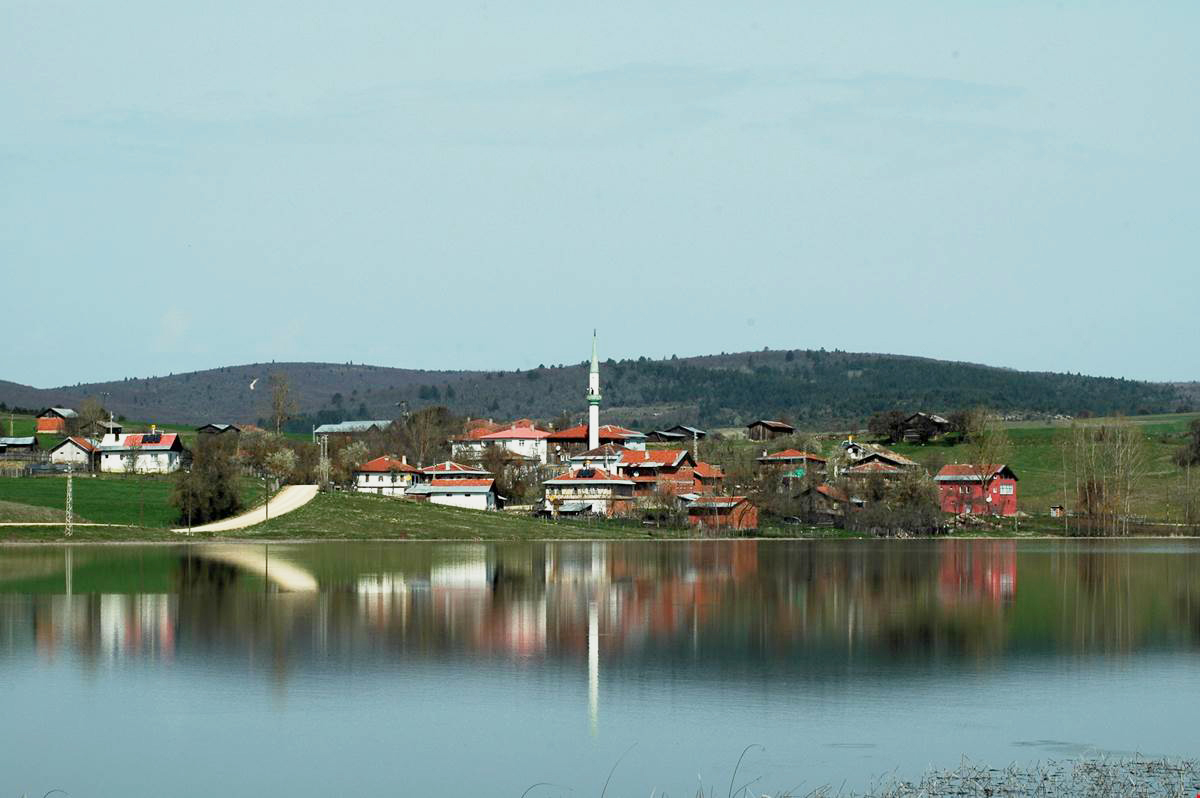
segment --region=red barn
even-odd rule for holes
[[[66,435],[68,431],[68,424],[78,418],[77,412],[69,408],[59,407],[52,407],[45,410],[36,417],[36,433],[41,434],[55,434]]]
[[[944,466],[934,478],[938,486],[941,509],[945,512],[956,514],[965,513],[1013,516],[1018,510],[1017,477],[1008,465],[998,464],[980,465],[955,464]]]

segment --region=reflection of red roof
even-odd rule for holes
[[[479,436],[480,440],[544,439],[548,437],[552,434],[546,431],[534,428],[531,424],[529,426],[521,425],[514,425],[508,428],[489,433]]]
[[[432,479],[429,484],[438,487],[490,487],[494,484],[494,479]]]
[[[624,468],[644,466],[648,467],[677,466],[685,460],[691,460],[690,453],[686,450],[647,450],[643,451],[625,450],[622,455],[617,467]]]
[[[798,460],[805,460],[815,462],[825,463],[826,459],[819,455],[809,452],[792,449],[786,449],[779,452],[772,453],[759,458],[760,461],[775,461]]]
[[[701,461],[696,464],[694,470],[694,474],[701,479],[723,479],[725,475],[719,467]]]
[[[388,472],[396,472],[417,473],[419,470],[415,467],[389,456],[382,456],[362,464],[355,470],[358,472],[381,473]]]

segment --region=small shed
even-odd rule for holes
[[[767,440],[794,434],[797,430],[792,425],[780,420],[773,420],[761,419],[753,422],[747,426],[748,436],[751,440]]]
[[[51,407],[42,411],[36,418],[36,433],[41,434],[67,434],[68,426],[78,418],[77,412],[73,409],[62,407]]]

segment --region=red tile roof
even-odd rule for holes
[[[938,481],[980,481],[980,475],[984,474],[992,479],[1007,470],[1015,479],[1015,474],[1004,464],[989,464],[983,465],[961,464],[950,464],[942,467],[934,479]]]
[[[614,482],[624,484],[632,484],[631,480],[618,476],[599,468],[586,468],[573,471],[567,471],[543,483],[582,482]]]
[[[643,451],[631,450],[624,450],[617,468],[678,466],[685,460],[691,460],[690,453],[686,450],[647,450]]]
[[[724,479],[724,471],[717,466],[701,461],[696,464],[694,471],[695,475],[703,479]]]
[[[884,473],[899,473],[901,469],[896,466],[877,460],[870,461],[857,464],[848,468],[847,473],[855,474]]]
[[[733,506],[741,503],[747,500],[745,496],[698,496],[688,502],[690,506],[702,505],[719,506]]]
[[[69,442],[74,443],[86,452],[93,452],[97,451],[97,446],[90,441],[84,438],[76,436],[69,436],[51,449],[57,449]]]
[[[432,479],[428,484],[438,487],[490,487],[494,484],[494,479]]]
[[[847,492],[839,488],[823,483],[815,487],[817,492],[835,501],[844,503],[849,501],[849,496]]]
[[[479,440],[503,440],[532,439],[537,440],[546,438],[550,436],[550,432],[538,429],[532,426],[532,421],[529,426],[518,425],[514,425],[508,428],[485,434],[478,437]]]
[[[641,438],[641,433],[614,425],[601,425],[598,431],[600,441],[622,441],[632,437]],[[548,439],[552,441],[587,441],[589,425],[581,424],[551,433]]]
[[[151,433],[131,433],[125,437],[121,444],[125,448],[131,448],[135,447],[145,450],[164,450],[173,448],[178,437],[177,433],[157,433],[159,437],[159,442],[145,442],[144,439]]]
[[[387,456],[381,456],[360,465],[355,471],[358,472],[381,473],[386,472],[395,472],[418,473],[419,469],[400,460]]]

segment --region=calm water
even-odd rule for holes
[[[72,795],[519,795],[535,782],[552,782],[529,795],[596,795],[619,758],[609,795],[689,794],[702,783],[725,795],[737,757],[752,742],[738,780],[769,791],[832,782],[864,786],[878,773],[917,774],[928,765],[954,765],[962,754],[1000,764],[1104,751],[1194,756],[1200,749],[1200,545],[1188,542],[738,542],[482,545],[350,544],[239,546],[0,548],[0,796],[64,788]]]

